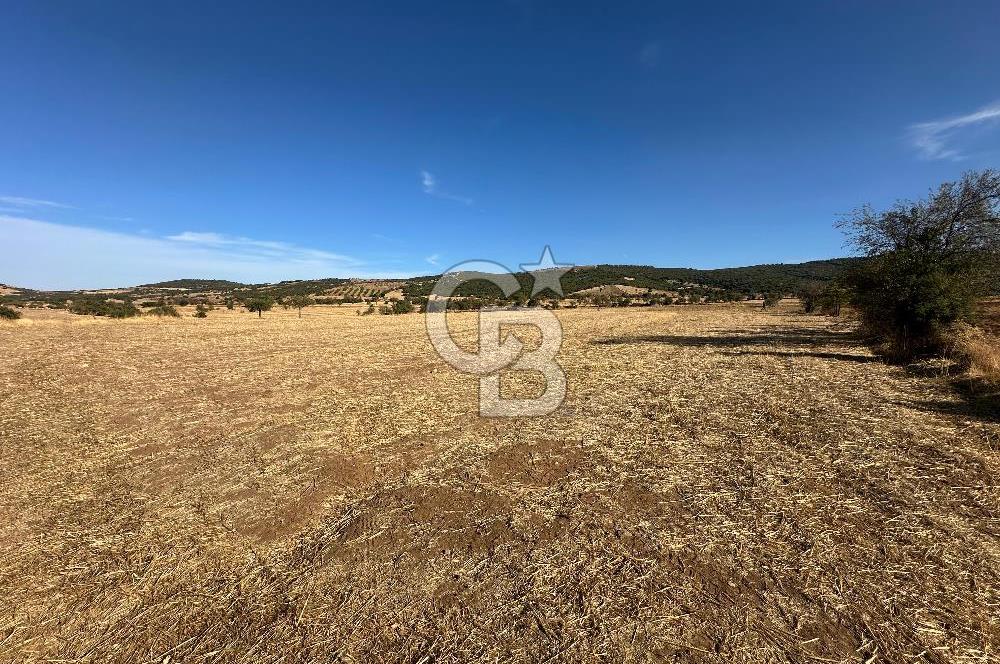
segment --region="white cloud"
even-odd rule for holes
[[[432,174],[427,171],[421,171],[421,175],[423,191],[428,194],[434,194],[436,191],[436,179]]]
[[[436,253],[425,258],[426,262],[432,265],[437,266],[439,263],[440,255]]]
[[[639,61],[643,66],[651,68],[656,66],[659,62],[661,53],[661,44],[658,42],[647,42],[641,49],[638,56]]]
[[[434,175],[426,170],[421,170],[421,182],[424,193],[439,198],[460,202],[466,205],[472,205],[473,199],[444,192],[439,189],[437,181]]]
[[[1000,121],[1000,101],[966,115],[910,125],[907,137],[924,159],[949,159],[955,161],[963,160],[967,155],[953,145],[960,133],[978,126],[980,127]]]
[[[37,199],[15,196],[0,196],[0,204],[10,205],[19,208],[33,208],[44,207],[51,208],[74,209],[74,206],[69,205],[52,201]]]
[[[0,242],[5,248],[5,257],[0,266],[0,282],[41,289],[108,288],[180,278],[221,278],[250,283],[329,277],[396,277],[405,275],[380,272],[353,257],[281,242],[264,241],[207,232],[186,232],[166,238],[128,234],[91,228],[58,224],[28,218],[0,215]]]

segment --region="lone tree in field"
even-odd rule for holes
[[[995,275],[1000,244],[1000,172],[988,170],[966,173],[960,181],[944,183],[926,198],[916,201],[900,201],[888,210],[879,212],[868,206],[862,207],[839,223],[853,246],[869,258],[851,277],[865,328],[886,356],[898,362],[938,351],[944,342],[944,332],[953,322],[970,319],[977,298],[987,292],[990,275]]]
[[[285,308],[294,308],[298,310],[298,317],[301,318],[302,313],[302,309],[313,304],[313,301],[311,297],[307,295],[294,295],[286,299],[284,303]]]
[[[780,293],[767,293],[763,295],[762,309],[773,307],[780,303],[781,297],[782,297]]]
[[[21,318],[21,313],[15,309],[11,307],[4,305],[0,305],[0,319],[15,320]]]
[[[245,301],[244,305],[248,311],[254,312],[258,313],[258,317],[261,318],[263,312],[271,310],[275,302],[271,298],[265,297],[254,297]]]

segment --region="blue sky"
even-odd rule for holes
[[[0,244],[5,245],[0,282],[37,287],[108,287],[169,278],[212,277],[256,281],[333,276],[386,276],[434,273],[465,259],[486,258],[510,265],[534,261],[547,243],[559,262],[709,267],[812,259],[845,254],[835,217],[866,201],[883,206],[898,197],[913,197],[967,169],[1000,165],[1000,2],[556,3],[534,1],[410,3],[220,3],[48,2],[5,2],[0,31]]]

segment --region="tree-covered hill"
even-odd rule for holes
[[[828,282],[861,260],[856,258],[838,258],[791,264],[772,264],[716,269],[700,269],[607,264],[574,267],[563,276],[561,282],[566,296],[596,287],[609,286],[631,286],[644,289],[675,290],[680,286],[693,285],[747,295],[769,292],[789,294],[797,292],[804,284],[811,282]],[[335,288],[369,282],[339,278],[310,280],[293,280],[270,284],[247,284],[226,280],[204,279],[178,279],[105,292],[18,290],[0,295],[0,301],[65,303],[68,299],[149,298],[175,296],[181,293],[193,296],[208,293],[242,300],[248,297],[264,296],[276,299],[300,295],[322,296]],[[413,298],[428,296],[440,275],[427,275],[400,281],[405,296]],[[456,295],[499,298],[499,290],[487,281],[479,280],[461,286]],[[520,272],[516,278],[530,292],[531,276]],[[388,282],[375,281],[374,286]]]

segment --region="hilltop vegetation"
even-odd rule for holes
[[[93,301],[169,298],[176,305],[186,298],[194,302],[204,299],[220,304],[228,298],[244,301],[259,297],[267,297],[277,301],[297,296],[311,296],[330,303],[340,301],[357,302],[383,298],[389,292],[399,290],[408,299],[418,300],[428,296],[440,275],[428,275],[402,280],[367,280],[336,278],[284,281],[273,284],[248,284],[227,280],[205,279],[179,279],[105,291],[43,291],[10,287],[0,298],[3,302],[34,303],[60,307],[83,300]],[[701,295],[710,291],[726,291],[732,296],[726,299],[739,299],[768,292],[792,294],[808,283],[827,283],[842,274],[860,259],[840,258],[795,264],[774,264],[706,270],[701,269],[622,265],[575,266],[562,277],[562,286],[566,297],[589,289],[610,286],[621,286],[662,291],[676,291],[680,288],[693,289]],[[503,299],[498,289],[489,282],[481,280],[465,284],[455,293],[460,296],[489,299]],[[517,273],[523,291],[531,292],[532,277],[525,273]],[[556,297],[553,293],[546,292],[545,297]]]

